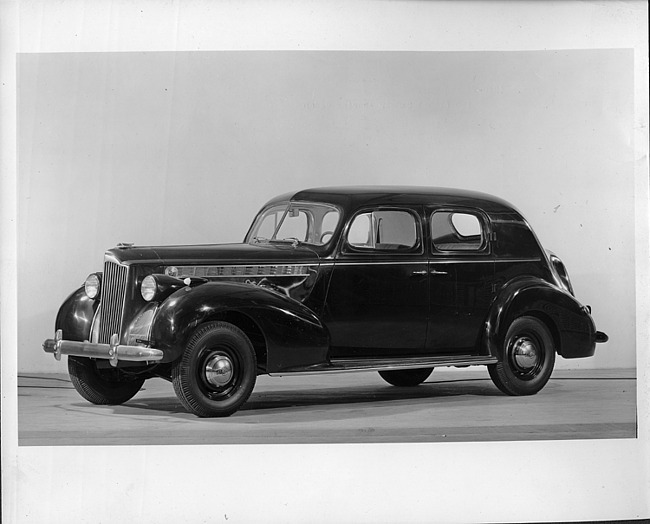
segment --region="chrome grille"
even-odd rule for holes
[[[120,265],[110,260],[105,260],[103,277],[102,281],[101,300],[101,317],[99,333],[99,343],[109,343],[111,335],[115,333],[121,334],[122,320],[127,281],[128,267]]]

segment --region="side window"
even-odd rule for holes
[[[446,211],[435,211],[431,218],[431,233],[434,247],[440,251],[475,251],[480,249],[484,244],[484,234],[481,220],[478,215],[466,212]]]
[[[359,214],[355,217],[348,232],[347,241],[349,245],[356,248],[386,251],[411,251],[417,244],[418,239],[416,219],[412,214],[406,211],[394,210],[378,210]]]

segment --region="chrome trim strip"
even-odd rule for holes
[[[483,263],[493,263],[495,259],[489,259],[485,258],[475,259],[468,258],[454,259],[436,260],[435,258],[431,258],[427,261],[431,264],[449,264],[472,263],[476,263],[474,264]]]
[[[469,257],[467,258],[456,258],[452,259],[436,260],[435,257],[428,260],[432,264],[447,264],[470,263],[504,263],[506,262],[511,263],[534,262],[538,262],[541,260],[540,258],[528,259],[523,258],[515,259],[492,258],[488,259],[487,258],[473,259]]]
[[[428,260],[426,259],[415,259],[417,260],[405,261],[367,261],[363,262],[355,261],[337,261],[333,263],[325,263],[321,265],[323,266],[365,266],[388,265],[404,265],[423,264],[427,264]]]
[[[211,278],[226,277],[244,277],[257,276],[262,277],[285,276],[306,276],[310,275],[304,270],[315,270],[319,267],[369,265],[410,265],[419,263],[444,264],[467,263],[512,263],[539,262],[541,258],[515,258],[511,259],[493,258],[476,258],[472,257],[436,260],[436,258],[421,258],[423,255],[413,255],[419,257],[411,260],[380,260],[350,261],[338,259],[330,261],[314,262],[309,262],[301,264],[244,264],[192,266],[169,265],[165,267],[176,267],[179,271],[179,276],[188,276],[207,277],[203,274],[195,274],[199,268],[204,268],[213,273],[206,276]],[[291,268],[303,268],[302,272],[291,272],[281,273],[273,272],[263,273],[259,272],[263,268]],[[241,268],[255,268],[258,272],[249,271],[241,273],[235,272],[228,274],[214,274],[215,270],[231,269],[235,270]],[[186,274],[187,270],[194,274]]]
[[[472,356],[448,357],[416,357],[409,359],[343,359],[333,360],[328,364],[306,368],[296,368],[294,372],[291,369],[275,373],[269,373],[270,376],[309,375],[328,373],[344,373],[370,371],[384,371],[414,369],[428,367],[440,367],[482,365],[494,364],[498,362],[497,357],[485,356]]]
[[[319,263],[321,267],[335,266],[340,265],[391,265],[420,263],[441,264],[474,263],[507,263],[541,262],[542,258],[514,258],[510,259],[496,258],[476,258],[472,257],[451,259],[447,258],[440,260],[434,258],[416,259],[408,261],[401,260],[397,261],[346,261],[338,259],[339,260],[324,262]]]
[[[99,334],[99,330],[101,319],[101,307],[99,306],[94,312],[90,330],[90,342],[98,342]]]
[[[536,258],[500,258],[493,260],[496,262],[503,263],[507,262],[512,263],[533,262],[538,262],[542,261],[542,258],[538,257]]]
[[[178,278],[189,277],[211,278],[256,277],[295,276],[307,277],[312,272],[318,268],[318,264],[242,264],[238,265],[197,265],[187,266],[171,265],[165,267],[175,267],[178,271]]]
[[[236,279],[238,278],[243,279],[247,279],[252,277],[259,278],[269,278],[281,276],[308,277],[310,275],[306,273],[304,274],[278,275],[276,274],[265,274],[243,275],[225,275],[217,276],[211,275],[202,278],[211,279],[219,279],[223,278],[228,279]],[[183,277],[187,277],[184,274]]]

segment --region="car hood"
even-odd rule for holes
[[[294,246],[290,244],[239,244],[217,244],[186,246],[143,246],[121,245],[107,251],[106,255],[125,265],[155,264],[172,265],[188,265],[201,264],[210,265],[233,264],[267,264],[309,262],[313,263],[318,261],[318,256],[316,252],[305,246]]]

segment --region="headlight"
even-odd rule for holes
[[[143,298],[147,302],[151,301],[155,298],[157,290],[157,283],[155,277],[152,275],[148,275],[142,281],[140,290]]]
[[[101,289],[101,275],[98,273],[91,273],[87,278],[84,284],[85,293],[89,298],[94,299],[98,297],[100,293]]]

